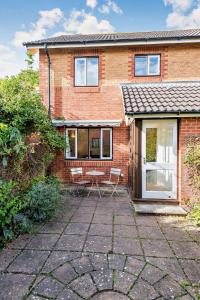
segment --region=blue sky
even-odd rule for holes
[[[200,0],[76,0],[72,1],[62,0],[36,0],[32,1],[18,0],[7,0],[0,3],[0,77],[7,75],[16,74],[20,69],[24,67],[25,51],[22,45],[23,41],[39,39],[61,34],[88,33],[122,31],[122,32],[137,31],[162,30],[172,29],[193,28],[200,27]]]

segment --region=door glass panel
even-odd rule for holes
[[[146,191],[172,191],[172,182],[173,172],[170,170],[147,170],[146,173]]]
[[[147,128],[146,131],[146,162],[156,162],[157,160],[157,128]]]
[[[157,161],[161,163],[169,163],[173,162],[173,128],[160,128],[158,131],[158,157]]]
[[[82,159],[87,158],[88,158],[89,151],[88,150],[88,129],[78,129],[78,158]]]
[[[75,158],[76,156],[76,131],[75,129],[71,129],[69,130],[68,130],[66,138],[66,150],[67,158]]]
[[[102,133],[103,138],[102,143],[103,143],[102,156],[104,158],[110,158],[111,156],[111,149],[110,144],[111,146],[110,134],[110,130],[103,130]]]
[[[90,158],[98,158],[99,160],[100,156],[100,129],[90,129],[89,132],[89,144],[90,154]]]

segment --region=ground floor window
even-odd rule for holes
[[[104,160],[108,159],[112,159],[112,128],[66,128],[66,159],[100,159]]]

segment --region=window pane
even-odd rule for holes
[[[90,86],[97,86],[98,84],[98,58],[87,58],[87,85]]]
[[[148,75],[148,69],[147,71],[148,67],[148,60],[147,56],[136,56],[135,59],[135,75],[138,76],[143,76]]]
[[[66,140],[66,157],[69,158],[75,158],[76,156],[76,130],[74,129],[70,129],[67,131]]]
[[[146,161],[149,162],[156,162],[157,160],[157,128],[147,128],[146,131]]]
[[[103,142],[102,140],[103,145],[102,150],[102,157],[105,158],[110,158],[111,156],[111,145],[110,134],[110,130],[102,130],[102,136]]]
[[[82,159],[87,158],[88,158],[89,153],[88,148],[88,129],[78,129],[78,158]]]
[[[78,86],[85,86],[86,84],[86,62],[85,58],[76,58],[75,61],[75,85]]]
[[[158,162],[161,163],[173,163],[173,157],[174,159],[173,150],[173,128],[159,128],[158,131]]]
[[[172,191],[173,186],[172,183],[173,172],[170,170],[147,170],[146,173],[146,190],[149,191]]]
[[[159,56],[150,56],[149,59],[149,74],[159,74],[160,72]]]
[[[100,156],[100,129],[89,129],[89,140],[90,154],[90,158],[98,158],[99,160]]]

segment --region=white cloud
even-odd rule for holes
[[[102,5],[100,9],[99,7],[99,10],[101,13],[108,14],[112,11],[116,13],[117,14],[123,14],[123,13],[122,9],[118,6],[116,2],[112,0],[106,0],[105,4]]]
[[[97,0],[86,0],[86,5],[93,9],[97,6]]]
[[[176,10],[185,11],[191,7],[193,0],[164,0],[164,4],[167,5],[172,5],[173,10],[178,11]]]
[[[104,20],[104,19],[98,21],[98,19],[93,15],[89,13],[87,13],[83,10],[73,10],[70,15],[69,19],[65,21],[64,27],[67,34],[73,34],[77,33],[81,34],[96,33],[101,33],[112,32],[114,31],[114,27],[112,26],[108,20]]]
[[[16,52],[14,50],[7,46],[2,44],[0,44],[0,58],[1,56],[0,63],[0,78],[5,76],[15,74],[20,70],[19,66]]]
[[[55,8],[51,10],[39,11],[40,16],[36,23],[32,23],[31,26],[32,28],[28,31],[18,31],[16,32],[14,37],[13,44],[17,47],[22,46],[22,43],[27,41],[40,39],[45,38],[47,34],[47,30],[52,28],[60,22],[63,17],[63,13],[59,8]]]
[[[165,5],[171,5],[172,7],[172,11],[167,17],[167,27],[177,29],[187,29],[200,27],[200,2],[196,0],[164,0]]]

